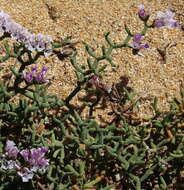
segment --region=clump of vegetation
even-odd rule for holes
[[[104,60],[115,68],[111,53],[119,48],[131,48],[134,55],[141,56],[141,50],[149,48],[148,44],[142,41],[149,28],[172,27],[179,27],[178,23],[173,19],[174,14],[170,11],[158,13],[157,17],[150,26],[147,22],[151,13],[142,4],[138,10],[138,16],[145,25],[141,32],[132,33],[126,25],[127,38],[121,43],[114,43],[110,38],[110,31],[104,35],[107,47],[101,45],[101,53],[99,57],[88,44],[84,43],[88,56],[83,67],[77,64],[77,51],[68,38],[56,42],[51,37],[40,34],[36,35],[31,33],[20,25],[16,23],[5,12],[0,12],[0,21],[1,41],[4,46],[5,53],[2,54],[0,61],[1,63],[13,58],[19,63],[9,66],[10,72],[2,77],[0,83],[0,125],[1,129],[0,146],[1,153],[0,178],[1,183],[0,189],[27,189],[86,190],[95,189],[104,190],[123,189],[127,190],[170,189],[184,189],[183,179],[184,159],[184,87],[182,83],[180,91],[181,98],[173,100],[170,105],[170,111],[166,112],[160,111],[157,106],[157,97],[152,102],[153,116],[147,119],[138,117],[135,110],[136,105],[140,98],[134,99],[133,90],[124,85],[120,89],[117,85],[110,86],[103,82],[103,72],[108,65],[100,64]],[[63,48],[70,48],[71,52],[70,61],[75,70],[77,80],[75,89],[64,99],[59,99],[56,95],[46,92],[50,81],[47,77],[47,67],[38,70],[40,56],[49,56],[54,53],[58,53]],[[101,103],[101,98],[105,98],[112,106],[113,119],[105,126],[98,122],[94,115],[94,108]],[[84,118],[79,108],[71,104],[71,100],[81,91],[94,94],[95,100],[86,99],[82,106],[88,109],[88,113]],[[8,39],[10,37],[12,44]]]

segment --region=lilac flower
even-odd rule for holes
[[[48,68],[44,66],[41,71],[42,72],[38,72],[35,77],[35,79],[38,83],[42,82],[40,83],[47,83],[50,81],[46,79],[45,78],[46,73],[48,69]]]
[[[33,177],[33,173],[39,171],[45,171],[47,167],[49,164],[49,160],[45,158],[45,153],[48,152],[48,148],[44,147],[43,147],[36,149],[34,148],[30,150],[26,150],[26,149],[21,151],[20,153],[26,162],[29,166],[29,169],[24,167],[23,170],[19,171],[18,174],[19,175],[22,177],[23,182],[25,182],[32,178]]]
[[[20,169],[17,173],[22,179],[23,182],[27,182],[31,179],[33,178],[34,174],[33,172],[26,167],[24,167]]]
[[[31,84],[32,83],[38,83],[38,84],[43,83],[47,83],[50,81],[44,77],[47,77],[45,76],[48,69],[47,67],[43,66],[42,70],[40,71],[42,72],[37,72],[37,68],[36,66],[32,66],[29,72],[23,71],[22,75],[24,79],[26,82]]]
[[[44,51],[42,50],[48,51],[52,49],[52,46],[50,45],[52,41],[52,38],[49,36],[48,36],[42,34],[38,34],[36,38],[36,43],[37,41],[36,47],[37,51]]]
[[[15,170],[20,168],[18,165],[16,160],[8,160],[8,158],[6,158],[2,160],[1,167],[0,168],[6,170],[11,170],[15,169]]]
[[[19,24],[15,23],[17,22],[10,21],[6,23],[5,26],[5,31],[10,34],[11,38],[18,41],[23,43],[24,42],[25,42],[27,37],[26,36],[28,33],[28,31]]]
[[[25,149],[20,152],[20,153],[26,162],[28,162],[29,161],[30,151],[31,150]]]
[[[3,25],[10,19],[10,16],[2,11],[0,11],[0,24]]]
[[[35,173],[39,171],[44,171],[46,170],[48,165],[49,165],[49,160],[45,158],[45,153],[49,152],[48,151],[48,148],[44,147],[39,148],[35,149],[35,148],[28,150],[30,149],[24,149],[21,151],[19,151],[14,142],[8,140],[6,144],[5,150],[5,154],[0,155],[1,160],[1,164],[0,168],[4,170],[12,170],[12,169],[16,170],[17,174],[21,177],[23,182],[28,182],[29,180],[33,178],[34,174]],[[22,163],[22,162],[21,158],[20,161],[18,155],[19,153],[23,158],[25,162]]]
[[[36,51],[41,52],[43,51],[45,56],[47,56],[51,54],[52,52],[52,47],[51,43],[53,42],[52,38],[49,36],[48,36],[41,34],[36,35],[32,34],[30,34],[26,42],[25,41],[25,46],[31,51]]]
[[[23,43],[28,50],[33,51],[43,52],[46,57],[52,53],[52,46],[51,44],[53,41],[51,37],[46,35],[40,34],[37,35],[33,34],[32,34],[26,29],[12,20],[11,20],[10,16],[2,11],[0,13],[0,34],[2,34],[2,36],[5,32],[9,34],[10,34],[11,38],[21,43]]]
[[[177,27],[179,26],[176,20],[173,19],[174,15],[175,14],[171,11],[169,10],[165,12],[166,13],[160,11],[158,12],[157,13],[157,17],[155,21],[154,22],[154,27],[158,28],[163,27]]]
[[[7,24],[10,19],[10,16],[2,11],[0,11],[0,34],[2,34],[3,35],[5,31],[5,28],[6,22]]]
[[[47,159],[45,159],[45,153],[48,152],[48,148],[44,147],[43,147],[35,149],[36,148],[34,148],[30,150],[26,149],[22,150],[20,153],[26,162],[28,164],[29,168],[25,167],[21,168],[17,173],[20,177],[21,176],[23,182],[28,182],[30,178],[31,179],[33,178],[34,172],[41,171],[45,171],[47,167],[49,164],[49,160]]]
[[[15,143],[12,141],[8,140],[6,143],[5,151],[6,151],[5,155],[9,158],[15,158],[16,160],[19,151],[17,147],[16,145],[15,147]]]
[[[49,165],[49,160],[47,159],[45,159],[45,153],[49,152],[48,151],[48,148],[44,147],[40,147],[42,148],[35,149],[31,149],[31,157],[29,162],[31,163],[29,164],[35,166],[40,167],[38,168],[42,170],[43,168],[45,171],[45,167]]]
[[[135,34],[133,37],[133,43],[132,48],[137,50],[149,48],[149,45],[147,44],[142,44],[141,42],[144,38],[144,36],[140,34]]]
[[[23,71],[23,74],[22,74],[25,81],[29,82],[27,83],[32,83],[33,81],[33,75],[30,73],[26,73],[28,72]]]
[[[33,75],[34,77],[36,74],[37,70],[37,66],[36,65],[31,67],[31,72]]]
[[[17,169],[18,167],[17,163],[16,162],[17,156],[19,152],[18,148],[16,147],[14,142],[9,140],[7,140],[5,150],[5,154],[1,154],[0,157],[1,159],[2,157],[2,161],[1,166],[0,168],[6,170]]]
[[[147,21],[149,19],[151,12],[151,10],[150,9],[146,10],[145,9],[144,5],[139,5],[138,8],[138,12],[139,18],[143,21]]]
[[[45,171],[47,167],[49,164],[49,160],[45,158],[45,153],[49,152],[47,147],[42,147],[37,149],[34,148],[30,150],[26,149],[22,150],[20,153],[26,162],[28,166],[29,167],[24,167],[20,169],[17,173],[22,178],[23,182],[25,182],[29,181],[30,178],[31,180],[35,172],[40,171]]]
[[[49,165],[48,159],[45,159],[45,153],[48,152],[48,148],[44,147],[43,147],[36,149],[34,148],[30,150],[26,150],[26,149],[21,151],[20,153],[23,157],[25,161],[29,163],[31,166],[35,166],[39,168],[44,167],[48,165]]]

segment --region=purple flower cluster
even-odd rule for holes
[[[52,52],[52,45],[51,43],[53,42],[52,38],[46,35],[40,34],[36,35],[31,33],[26,29],[12,20],[11,20],[10,16],[2,11],[0,13],[0,34],[2,34],[6,33],[10,34],[11,38],[19,42],[24,44],[27,49],[31,51],[44,52],[44,55],[47,56],[51,54]]]
[[[144,21],[145,25],[145,29],[144,33],[149,27],[161,28],[159,27],[178,27],[179,25],[176,20],[173,19],[174,15],[174,13],[173,12],[169,10],[164,13],[165,12],[157,12],[157,17],[154,21],[152,25],[148,26],[147,23],[148,20],[151,14],[151,10],[150,9],[146,10],[144,6],[145,5],[139,5],[138,8],[138,15],[141,20]],[[139,51],[141,49],[145,49],[149,48],[149,45],[147,44],[143,44],[142,41],[144,37],[144,35],[140,34],[135,34],[133,37],[133,41],[132,45],[129,46],[133,48],[133,53],[136,54],[143,56]]]
[[[48,152],[48,148],[44,147],[43,147],[36,149],[34,148],[30,150],[26,149],[21,151],[20,153],[26,162],[33,166],[37,168],[40,166],[47,166],[48,164],[48,160],[47,160],[43,157],[46,152]]]
[[[39,148],[35,149],[35,148],[28,150],[29,149],[25,149],[21,151],[16,147],[14,142],[9,140],[6,142],[5,153],[1,155],[2,160],[1,161],[1,166],[0,168],[5,170],[9,170],[13,169],[17,171],[17,174],[21,177],[23,182],[28,182],[30,178],[31,180],[33,177],[35,172],[39,171],[43,171],[44,172],[47,168],[49,164],[49,160],[45,158],[45,154],[48,152],[48,148],[44,147]],[[18,158],[18,155],[22,155],[21,156],[24,160],[25,163],[23,165],[21,162]]]
[[[47,67],[43,66],[42,70],[40,71],[42,72],[38,72],[37,70],[37,66],[32,66],[29,71],[30,72],[23,71],[23,73],[22,74],[25,81],[30,84],[34,83],[38,84],[47,83],[50,81],[47,79],[46,78],[46,73],[48,69]]]
[[[137,50],[144,49],[150,48],[149,47],[149,45],[147,44],[142,44],[141,42],[144,38],[144,36],[140,34],[135,34],[133,37],[133,43],[132,47]]]
[[[165,13],[160,11],[157,12],[157,16],[153,23],[152,27],[160,28],[161,27],[172,27],[170,28],[178,27],[179,25],[176,20],[173,19],[174,15],[175,14],[171,11],[169,10],[168,9]],[[151,10],[150,9],[146,10],[145,9],[144,5],[139,5],[138,8],[138,14],[140,19],[145,22],[148,20],[151,14]]]
[[[1,167],[1,169],[8,170],[15,169],[13,168],[18,168],[18,166],[15,160],[16,160],[17,157],[19,152],[18,148],[16,147],[14,142],[13,141],[9,141],[9,139],[6,144],[5,150],[5,154],[0,155],[0,156],[3,160]]]
[[[166,13],[160,11],[158,12],[157,13],[157,17],[155,21],[154,20],[154,25],[156,28],[165,27],[177,27],[179,26],[176,20],[173,19],[174,15],[175,14],[171,11],[169,10],[165,12]]]

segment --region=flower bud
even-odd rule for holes
[[[138,8],[138,14],[140,19],[145,22],[149,19],[151,12],[151,10],[150,9],[146,10],[145,9],[144,5],[140,5],[138,6],[139,10]]]

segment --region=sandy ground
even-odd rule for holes
[[[103,36],[103,32],[111,31],[111,38],[118,42],[122,42],[126,35],[123,26],[126,23],[132,32],[136,33],[142,29],[142,24],[137,15],[137,6],[143,4],[152,10],[151,22],[155,16],[157,11],[163,11],[170,9],[176,13],[175,17],[180,23],[184,23],[184,0],[93,0],[7,0],[0,0],[0,9],[11,15],[16,22],[21,24],[32,32],[37,33],[41,33],[49,35],[56,40],[67,36],[71,36],[76,41],[80,43],[76,46],[78,50],[78,63],[86,63],[86,52],[81,42],[84,41],[90,44],[97,52],[100,45],[105,44]],[[113,70],[110,66],[106,69],[103,80],[110,84],[114,82],[120,81],[120,77],[126,75],[129,79],[128,85],[140,93],[147,89],[162,88],[165,90],[154,90],[147,94],[156,95],[160,101],[159,106],[163,109],[168,110],[168,104],[166,94],[170,99],[175,96],[179,96],[179,83],[184,80],[184,32],[180,29],[151,29],[146,35],[145,41],[149,43],[151,49],[141,51],[145,56],[143,57],[132,55],[131,50],[126,48],[119,50],[113,52],[113,61],[119,68]],[[62,99],[68,95],[75,86],[75,79],[74,71],[68,58],[61,62],[56,56],[40,59],[38,63],[45,64],[50,68],[49,77],[53,79],[49,91],[56,94]],[[169,43],[176,44],[167,50],[165,63],[156,48],[164,49]],[[150,102],[145,99],[145,103],[140,108],[144,116],[146,108]],[[104,110],[99,110],[97,114],[104,114]],[[104,119],[108,120],[108,117]]]

